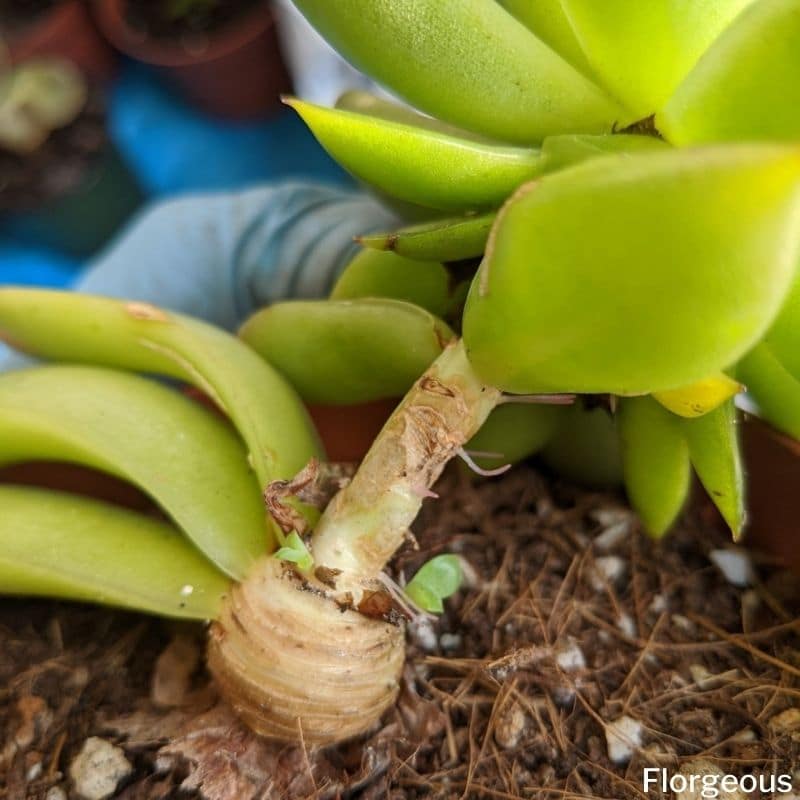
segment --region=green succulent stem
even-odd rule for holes
[[[350,484],[338,493],[328,506],[314,532],[312,548],[316,563],[341,573],[337,581],[337,591],[351,593],[357,600],[363,586],[376,578],[392,556],[405,540],[426,496],[446,465],[478,430],[501,399],[501,392],[481,381],[471,368],[462,341],[449,345],[411,389],[383,428]]]

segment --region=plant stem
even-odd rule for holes
[[[351,593],[357,602],[363,586],[375,579],[398,548],[402,545],[426,495],[448,462],[478,430],[490,413],[501,401],[501,392],[482,383],[471,368],[462,341],[457,341],[448,347],[411,389],[381,431],[350,484],[338,493],[329,505],[317,526],[312,541],[312,549],[317,564],[341,573],[336,579],[337,591]]]

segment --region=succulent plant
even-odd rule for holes
[[[800,0],[651,0],[502,0],[296,0],[296,4],[340,52],[425,113],[351,93],[333,110],[291,100],[322,143],[346,168],[384,194],[430,211],[429,221],[361,240],[367,249],[345,271],[329,300],[279,303],[251,317],[237,339],[194,320],[143,304],[28,290],[0,289],[0,334],[27,353],[72,365],[44,366],[0,377],[0,461],[48,458],[77,461],[131,480],[161,505],[172,524],[152,522],[90,501],[25,489],[1,489],[0,575],[9,591],[62,595],[211,620],[208,662],[225,696],[251,728],[270,737],[328,744],[367,730],[396,697],[404,657],[402,628],[395,617],[374,614],[374,594],[398,594],[383,572],[448,461],[471,450],[498,451],[510,461],[542,448],[549,462],[602,483],[615,480],[619,460],[631,501],[652,535],[666,533],[686,499],[692,466],[736,536],[745,518],[734,396],[745,386],[773,426],[800,437],[798,267],[800,237]],[[355,403],[406,393],[351,480],[327,504],[318,502],[322,454],[300,402]],[[459,581],[455,562],[428,564],[400,602],[436,609]],[[128,372],[163,375],[200,387],[234,427],[171,390]]]
[[[66,126],[74,121],[85,107],[88,97],[87,85],[81,73],[69,62],[52,58],[31,60],[12,68],[0,54],[0,148],[21,155],[30,154],[40,148],[55,130]]]

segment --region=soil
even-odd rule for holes
[[[37,20],[39,16],[56,5],[56,0],[0,0],[0,32],[4,35],[14,34],[28,27]]]
[[[158,39],[184,40],[197,35],[217,31],[224,28],[260,4],[263,5],[263,0],[138,0],[127,3],[126,18],[130,26],[149,36]]]
[[[99,154],[103,152],[108,142],[105,122],[104,103],[96,96],[91,98],[81,115],[71,124],[53,132],[46,142],[33,153],[23,156],[0,150],[0,212],[18,212],[35,210],[67,194],[81,184],[88,169]]]
[[[800,582],[783,568],[735,550],[711,513],[702,504],[689,511],[674,534],[660,544],[646,539],[618,495],[581,492],[522,465],[500,479],[482,480],[451,468],[437,489],[442,499],[429,502],[415,530],[420,549],[408,548],[393,565],[397,580],[439,551],[458,552],[468,566],[468,582],[437,621],[418,620],[410,627],[408,659],[400,702],[369,735],[343,746],[317,750],[268,743],[246,732],[218,700],[200,662],[203,628],[106,610],[42,601],[6,600],[0,603],[0,769],[0,798],[65,798],[70,789],[69,769],[90,736],[120,747],[130,764],[115,796],[126,798],[204,797],[213,800],[328,798],[567,798],[663,798],[659,791],[642,792],[644,767],[754,775],[793,774],[800,787]],[[622,719],[627,726],[621,740],[613,737]]]

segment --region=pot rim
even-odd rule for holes
[[[199,54],[190,53],[177,44],[160,42],[134,30],[125,19],[125,9],[129,0],[93,0],[94,16],[101,30],[111,44],[126,55],[155,66],[166,67],[182,67],[219,60],[233,52],[250,44],[259,38],[275,24],[274,18],[267,4],[260,4],[220,32],[209,37],[208,46]]]
[[[59,28],[70,24],[72,18],[85,12],[79,0],[62,0],[51,8],[43,13],[38,18],[7,39],[7,43],[12,62],[18,62],[26,60],[41,45],[54,37]]]

